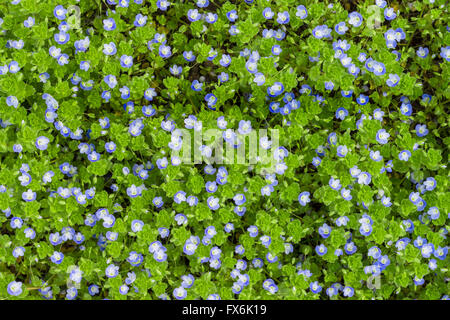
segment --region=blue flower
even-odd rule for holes
[[[234,201],[237,206],[244,204],[246,202],[246,198],[244,194],[236,194],[233,198]]]
[[[34,201],[36,198],[36,192],[34,192],[30,189],[26,190],[28,191],[22,193],[22,199],[27,202]]]
[[[437,184],[436,180],[432,177],[428,177],[424,182],[425,187],[427,191],[431,191],[434,190],[437,185]]]
[[[188,16],[189,21],[194,22],[199,20],[202,16],[198,11],[197,9],[189,9],[187,13],[187,18]]]
[[[348,150],[347,146],[343,145],[341,145],[337,147],[337,156],[341,157],[345,157],[347,155],[348,151]]]
[[[245,214],[246,210],[246,207],[235,206],[234,210],[233,210],[237,215],[241,217]]]
[[[100,292],[100,290],[99,286],[95,284],[92,284],[88,287],[88,291],[91,296],[94,296]]]
[[[329,237],[331,233],[331,227],[325,223],[320,227],[319,227],[318,231],[321,237],[325,239]]]
[[[307,191],[303,191],[305,192],[300,193],[298,197],[298,202],[299,200],[300,205],[305,206],[311,201],[309,197],[310,197],[310,193]]]
[[[421,249],[422,246],[427,243],[427,240],[422,238],[423,237],[418,236],[416,240],[413,243],[416,248]]]
[[[107,75],[106,77],[105,75],[104,81],[111,89],[115,88],[115,87],[117,84],[117,80],[115,76],[113,75]]]
[[[92,162],[97,162],[100,158],[100,154],[95,151],[94,151],[88,154],[88,160]]]
[[[109,153],[111,153],[115,151],[116,149],[116,144],[114,142],[110,141],[111,142],[106,142],[105,145],[105,150]]]
[[[325,89],[328,90],[333,90],[334,86],[334,83],[331,81],[325,81]]]
[[[400,152],[398,156],[399,160],[404,161],[408,161],[411,156],[411,152],[407,150],[404,150]]]
[[[209,54],[207,60],[209,61],[213,61],[217,55],[218,54],[216,50],[214,48],[211,48],[210,52],[209,50]]]
[[[370,158],[374,161],[378,162],[383,160],[383,158],[380,153],[380,151],[375,151],[371,150],[370,153]]]
[[[238,17],[237,12],[236,10],[230,10],[230,11],[226,13],[226,16],[230,22],[235,22]]]
[[[41,136],[37,138],[36,141],[35,145],[37,149],[42,150],[46,150],[48,148],[48,144],[50,140],[46,137],[45,136]]]
[[[54,9],[53,13],[56,18],[60,20],[65,20],[66,18],[67,10],[61,5],[57,5]]]
[[[169,68],[169,72],[170,71],[172,75],[177,76],[181,74],[183,69],[181,66],[173,65],[173,66]]]
[[[438,248],[435,249],[433,254],[434,254],[435,257],[441,260],[445,260],[446,257],[448,253],[448,247],[446,246],[443,248],[442,249],[439,245]]]
[[[185,201],[186,201],[186,193],[183,191],[178,191],[174,196],[174,201],[179,204]]]
[[[445,60],[448,62],[450,61],[450,46],[446,46],[448,47],[441,47],[441,49],[440,56]]]
[[[349,73],[356,77],[360,72],[360,68],[359,68],[354,64],[350,64],[347,69]],[[341,58],[341,62],[343,61]]]
[[[172,54],[171,47],[163,44],[161,44],[159,48],[159,55],[163,58],[169,58]]]
[[[116,45],[112,42],[108,43],[103,45],[103,53],[110,56],[116,54],[117,50]]]
[[[228,67],[229,66],[231,62],[231,58],[230,55],[223,54],[221,60],[220,58],[219,64],[224,67]]]
[[[344,35],[348,29],[348,27],[347,27],[345,22],[343,21],[336,24],[334,29],[336,33],[338,33],[340,35]]]
[[[312,32],[313,36],[318,39],[326,38],[330,37],[331,29],[329,29],[327,25],[320,25],[316,27],[312,30]]]
[[[54,251],[50,258],[53,263],[57,264],[61,264],[64,258],[64,254],[60,252],[56,251]]]
[[[188,239],[185,243],[184,247],[183,248],[183,252],[187,255],[193,255],[195,252],[197,248],[197,244],[195,243],[194,243]]]
[[[144,94],[144,98],[149,101],[152,101],[155,96],[157,96],[156,90],[153,88],[149,88],[145,90]]]
[[[368,224],[362,224],[359,229],[360,233],[364,236],[369,236],[372,232],[372,225]]]
[[[388,267],[386,266],[390,265],[390,260],[387,255],[385,255],[381,256],[378,260],[378,262],[384,267]]]
[[[352,199],[351,190],[349,189],[342,188],[341,192],[341,196],[342,196],[344,200],[349,201]]]
[[[301,5],[297,6],[296,16],[300,18],[301,19],[305,19],[308,15],[308,13],[306,7],[304,5]]]
[[[370,173],[366,172],[360,172],[358,176],[357,175],[358,183],[358,184],[362,184],[366,185],[370,184],[371,180],[371,176]]]
[[[433,220],[437,220],[439,218],[440,214],[439,209],[436,207],[430,207],[427,213],[430,217]]]
[[[136,219],[132,221],[131,226],[132,231],[136,233],[137,232],[141,231],[144,225],[144,222],[140,220],[139,220]]]
[[[60,31],[60,32],[54,35],[54,38],[57,43],[61,45],[66,44],[70,39],[70,34],[62,31]]]
[[[250,237],[256,237],[258,234],[258,228],[256,226],[252,225],[247,228],[247,230],[249,233]]]
[[[419,137],[423,137],[427,135],[429,131],[428,130],[426,125],[425,124],[421,125],[422,124],[417,124],[415,128],[416,132],[416,135]]]
[[[241,290],[242,292],[243,286],[236,282],[234,282],[232,286],[232,292],[235,294],[240,294]]]
[[[272,8],[268,7],[266,8],[262,11],[262,13],[263,17],[268,20],[272,19],[275,14],[271,9]]]
[[[76,49],[75,53],[82,52],[86,52],[90,44],[90,42],[89,37],[85,37],[84,39],[78,40],[74,42],[74,45]]]
[[[332,177],[329,180],[329,186],[334,190],[339,191],[342,186],[339,179],[334,179],[336,178]]]
[[[269,251],[266,255],[266,260],[270,263],[274,263],[278,261],[278,257],[270,252]]]
[[[336,219],[336,225],[339,226],[346,226],[349,220],[349,218],[345,216],[342,216]]]
[[[219,203],[219,199],[212,196],[210,196],[207,200],[207,204],[210,209],[215,211],[216,210],[220,207]]]
[[[157,3],[156,2],[158,8],[163,11],[166,11],[171,4],[169,1],[165,0],[158,0]]]
[[[361,105],[366,105],[369,101],[369,97],[362,94],[360,94],[360,96],[356,99],[358,104]]]
[[[192,52],[193,51],[184,51],[183,54],[184,59],[189,62],[195,61],[196,57]]]
[[[314,157],[312,160],[312,164],[316,167],[317,167],[321,164],[321,160],[322,161],[320,157]]]
[[[215,108],[214,106],[217,102],[217,98],[214,94],[210,93],[204,96],[206,97],[204,99],[207,103],[208,108],[212,109],[210,110],[215,110]]]
[[[348,115],[348,111],[345,108],[341,107],[339,108],[338,108],[335,114],[336,118],[342,120],[344,120],[347,115]]]
[[[104,30],[108,31],[112,31],[116,29],[116,24],[114,19],[112,18],[108,18],[103,20],[103,26]]]
[[[402,103],[400,109],[401,113],[406,116],[411,116],[412,112],[412,105],[409,103]]]
[[[257,60],[250,58],[246,63],[246,67],[247,71],[253,74],[257,73]]]
[[[385,8],[384,13],[385,19],[389,21],[394,19],[396,18],[396,14],[394,10],[394,8]]]
[[[24,230],[25,237],[29,239],[34,239],[36,235],[35,229],[34,231],[33,229],[29,227]]]
[[[387,143],[390,136],[390,135],[385,129],[382,129],[378,130],[376,137],[377,142],[381,144],[385,144]]]
[[[68,60],[69,56],[66,54],[61,54],[57,59],[58,64],[62,66],[63,65],[64,65],[68,64]]]
[[[25,23],[23,23],[25,27],[30,28],[33,26],[34,26],[35,22],[35,19],[33,17],[29,16],[24,22]]]
[[[283,93],[284,89],[284,87],[282,83],[280,82],[275,82],[273,85],[268,87],[267,89],[267,93],[270,97],[274,97],[278,96]]]
[[[277,16],[277,22],[280,24],[285,24],[289,23],[290,19],[289,12],[287,11],[283,11],[285,12],[279,12]]]
[[[363,20],[362,15],[357,12],[351,12],[348,16],[349,19],[348,23],[354,27],[358,27],[361,26]]]
[[[250,133],[252,130],[251,122],[250,120],[246,121],[244,120],[240,120],[239,125],[238,131],[241,135],[245,135]]]
[[[357,251],[357,249],[356,245],[352,242],[347,242],[345,245],[344,249],[347,254],[351,255]]]
[[[142,108],[142,112],[144,116],[148,117],[152,116],[156,114],[156,109],[154,109],[152,105],[144,105]]]
[[[18,281],[13,281],[8,284],[7,289],[8,294],[14,296],[19,296],[22,292],[22,282]]]
[[[384,33],[384,35],[386,42],[386,46],[389,48],[396,48],[397,44],[397,39],[395,31],[396,30],[390,29]]]
[[[431,243],[426,243],[422,245],[421,250],[422,257],[426,258],[430,258],[432,254],[433,254],[435,249],[434,250],[434,245]]]
[[[127,188],[127,195],[132,198],[134,198],[141,195],[141,188],[137,187],[133,184],[131,186]]]
[[[195,279],[193,275],[189,274],[187,275],[185,275],[181,276],[182,281],[181,286],[186,289],[191,288],[193,286]]]
[[[198,91],[202,91],[203,83],[199,82],[198,80],[194,80],[191,85],[191,89],[198,92]]]
[[[376,61],[374,61],[373,66],[372,64],[374,74],[378,76],[383,75],[385,74],[386,70],[385,65],[383,63]],[[398,81],[397,82],[398,84]]]
[[[88,71],[90,67],[90,62],[88,61],[81,61],[80,64],[80,69],[84,71]]]
[[[427,57],[429,53],[429,49],[425,47],[426,48],[421,47],[420,46],[416,52],[417,56],[421,58],[425,58]]]
[[[382,204],[386,207],[390,207],[392,204],[389,197],[383,196],[381,200]]]
[[[20,69],[19,65],[17,61],[14,61],[10,62],[8,66],[10,74],[11,73],[14,73],[12,74],[19,72],[21,68]]]
[[[139,13],[135,17],[134,26],[139,27],[145,26],[145,25],[147,22],[148,17],[143,15]]]
[[[109,264],[105,270],[105,275],[109,278],[113,278],[117,277],[119,271],[119,267],[114,265],[115,264]]]
[[[385,113],[379,108],[378,108],[374,110],[373,117],[375,119],[381,121],[383,120],[383,117]]]
[[[414,222],[413,224],[412,220],[408,219],[409,220],[403,220],[402,223],[404,227],[404,230],[409,233],[412,233],[414,229]]]
[[[12,254],[15,258],[21,257],[24,256],[25,250],[25,248],[21,246],[14,248]]]
[[[235,248],[235,253],[236,253],[241,255],[245,253],[245,250],[243,246],[239,244],[239,246],[238,244]]]
[[[6,99],[6,104],[9,106],[14,106],[12,107],[17,108],[19,104],[19,102],[16,96],[8,96]]]
[[[375,2],[378,7],[383,8],[387,5],[387,2],[384,0],[376,0]]]
[[[227,223],[226,225],[225,223],[224,230],[225,232],[229,233],[233,231],[234,230],[234,226],[233,223]]]
[[[128,293],[129,289],[129,287],[125,284],[124,284],[120,286],[119,289],[119,293],[123,295],[126,295]]]
[[[400,80],[400,77],[396,74],[389,74],[389,78],[386,80],[386,84],[390,87],[394,87],[397,86]]]
[[[327,253],[327,249],[324,244],[320,244],[319,246],[318,244],[315,248],[316,253],[320,256],[322,256],[326,254]]]
[[[162,262],[167,260],[167,254],[165,253],[166,249],[165,247],[160,247],[153,255],[154,259],[158,262]]]
[[[120,59],[120,63],[123,68],[130,68],[133,64],[133,58],[132,56],[122,55]]]
[[[210,12],[208,12],[208,13],[204,15],[204,20],[208,23],[213,24],[217,21],[218,17],[218,15],[214,13]]]
[[[369,256],[376,260],[380,258],[381,256],[381,251],[378,247],[374,246],[372,247],[368,250],[368,256]]]
[[[344,287],[342,291],[343,291],[343,295],[347,297],[352,297],[354,294],[354,289],[351,287],[348,286]]]

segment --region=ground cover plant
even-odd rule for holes
[[[86,0],[1,0],[0,9],[0,299],[444,299],[448,299],[449,284],[448,232],[449,228],[448,135],[450,35],[446,0],[384,1],[248,0],[244,1]],[[237,151],[224,160],[219,150]]]

